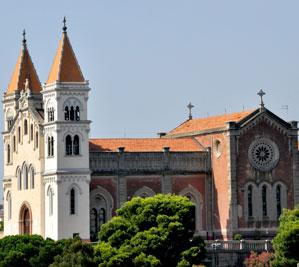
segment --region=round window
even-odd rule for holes
[[[279,160],[279,150],[277,146],[274,142],[269,139],[265,138],[259,138],[251,143],[251,144],[248,151],[248,155],[249,161],[253,167],[261,171],[268,171],[274,168],[277,164]]]

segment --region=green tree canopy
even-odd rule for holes
[[[204,241],[200,238],[194,238],[194,218],[195,206],[185,197],[159,194],[153,197],[145,198],[137,197],[126,203],[117,211],[117,215],[110,221],[102,226],[99,236],[100,242],[96,249],[96,251],[102,262],[99,266],[189,266],[200,263],[205,256]]]
[[[299,261],[299,205],[293,210],[284,210],[284,211],[279,220],[280,224],[279,225],[278,233],[273,240],[273,245],[275,253],[275,258],[272,264],[274,267],[278,267],[282,266],[286,267],[291,266],[295,266]]]

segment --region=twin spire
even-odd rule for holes
[[[67,34],[66,21],[64,17],[63,24],[63,31],[49,75],[46,84],[51,84],[57,82],[84,82],[85,80],[78,63]],[[42,89],[39,79],[30,56],[27,46],[26,34],[24,29],[23,33],[22,48],[19,56],[10,82],[7,89],[6,94],[10,94],[12,93],[19,92],[28,88],[34,93],[39,93]]]

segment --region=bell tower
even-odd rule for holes
[[[44,125],[44,136],[45,140],[44,144],[45,156],[44,186],[45,194],[45,237],[56,239],[68,238],[78,235],[83,239],[89,239],[89,185],[90,181],[89,158],[89,139],[90,121],[88,120],[87,107],[89,89],[89,83],[85,80],[73,50],[67,32],[66,21],[64,17],[63,26],[63,31],[47,81],[43,87],[42,93],[45,112]]]

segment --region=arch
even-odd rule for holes
[[[31,164],[29,167],[30,181],[30,188],[33,189],[34,189],[35,185],[35,173],[34,168]]]
[[[18,143],[21,143],[21,129],[19,125],[18,130]]]
[[[90,237],[91,241],[96,241],[97,239],[97,233],[99,229],[98,224],[98,213],[96,208],[92,208],[90,211]]]
[[[10,220],[12,215],[12,200],[11,193],[9,190],[6,195],[7,207],[8,214],[7,214],[8,216],[8,220]]]
[[[283,182],[279,181],[273,184],[272,195],[273,203],[275,203],[274,208],[274,217],[277,221],[278,220],[282,212],[282,209],[287,207],[287,190],[286,186]]]
[[[30,129],[30,140],[33,141],[34,137],[33,125],[31,122]]]
[[[24,121],[24,135],[27,135],[28,133],[28,123],[26,118]]]
[[[258,190],[256,184],[252,182],[248,182],[245,186],[244,197],[244,214],[246,221],[250,220],[254,220],[254,219],[257,215],[257,208],[260,204],[257,203]]]
[[[70,135],[67,135],[65,139],[65,154],[68,155],[72,155],[72,139]]]
[[[51,156],[54,156],[54,138],[52,135],[51,140]]]
[[[16,137],[14,134],[13,139],[13,152],[16,152]]]
[[[80,120],[80,107],[78,106],[76,106],[75,111],[75,120],[78,121]]]
[[[79,155],[80,153],[80,147],[79,136],[77,135],[75,135],[73,141],[73,154],[75,155]]]
[[[25,163],[24,162],[22,167],[23,179],[23,189],[27,190],[28,188],[28,183],[29,185],[28,180],[28,169]]]
[[[10,144],[7,144],[7,164],[10,164],[11,162],[11,149]]]
[[[54,192],[52,188],[51,187],[50,185],[47,190],[48,202],[48,210],[49,216],[52,216],[53,214],[53,200]]]
[[[111,219],[112,215],[112,211],[114,207],[114,201],[112,195],[104,188],[100,186],[97,186],[97,188],[91,191],[90,196],[90,208],[97,208],[98,200],[97,202],[97,197],[103,197],[106,203],[106,209],[107,207],[106,214],[106,218],[107,220]]]
[[[31,235],[32,231],[32,213],[31,208],[28,202],[26,200],[21,206],[19,214],[19,234],[26,234]]]
[[[201,230],[202,230],[203,226],[202,221],[203,215],[202,217],[203,207],[203,199],[201,194],[196,188],[189,184],[188,187],[185,188],[179,192],[179,195],[188,197],[193,204],[195,204],[195,231],[197,232]]]
[[[69,119],[70,114],[69,113],[69,107],[67,106],[65,106],[64,111],[64,116],[66,121],[70,120]]]
[[[18,190],[22,190],[22,173],[20,168],[18,167],[17,166],[16,174],[17,178]]]
[[[91,224],[90,233],[90,238],[94,240],[98,239],[97,238],[97,234],[103,224],[109,220],[112,216],[112,212],[114,204],[114,203],[113,199],[111,195],[107,190],[102,187],[98,186],[97,188],[91,191],[90,198],[90,226]]]
[[[133,196],[144,197],[150,197],[155,195],[156,193],[150,188],[146,186],[144,186],[140,188],[133,194]]]
[[[70,196],[67,198],[69,198],[68,203],[69,201],[69,214],[72,215],[78,214],[79,210],[78,211],[79,204],[78,206],[79,200],[79,195],[82,195],[82,190],[79,186],[78,184],[74,183],[69,186],[67,191],[66,194],[66,195]]]
[[[12,127],[14,116],[14,112],[9,108],[7,111],[5,116],[7,124],[7,129],[10,129]]]
[[[75,117],[75,111],[73,106],[71,106],[70,109],[70,120],[73,121],[74,121]]]
[[[72,215],[76,213],[75,211],[76,205],[76,193],[75,188],[71,188],[70,193],[70,214]]]
[[[260,212],[261,218],[263,218],[272,217],[270,213],[270,204],[272,200],[271,199],[271,185],[266,182],[264,182],[259,185],[259,198]]]
[[[36,131],[35,138],[35,148],[38,148],[39,144],[39,138],[38,131]]]

